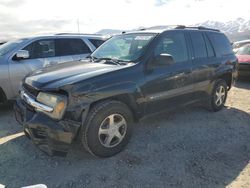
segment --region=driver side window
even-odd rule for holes
[[[29,53],[30,57],[29,59],[46,58],[51,57],[55,57],[55,45],[54,40],[40,40],[32,43],[25,47],[23,50],[27,50]]]
[[[176,63],[177,63],[189,60],[188,59],[188,55],[186,43],[184,33],[170,33],[164,36],[158,44],[155,49],[155,53],[154,51],[155,56],[157,56],[161,54],[170,54],[173,58]]]

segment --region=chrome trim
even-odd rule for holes
[[[27,94],[26,95],[25,91],[21,91],[20,94],[21,98],[27,103],[35,108],[37,109],[35,110],[44,111],[49,113],[53,112],[54,109],[53,108],[40,103],[36,101]]]

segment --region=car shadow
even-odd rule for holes
[[[13,102],[10,102],[2,104],[0,102],[0,115],[3,113],[7,113],[13,110]]]
[[[50,187],[151,187],[204,187],[222,188],[231,184],[248,164],[250,157],[250,115],[247,113],[238,109],[228,107],[217,113],[212,113],[198,107],[190,107],[171,112],[167,112],[151,116],[144,119],[135,125],[133,137],[124,151],[111,158],[101,159],[93,157],[83,150],[80,144],[74,144],[71,150],[66,158],[58,157],[51,157],[44,154],[33,145],[31,141],[24,137],[21,137],[1,145],[0,146],[0,183],[12,187],[19,187],[34,184],[43,183]]]
[[[250,77],[249,79],[243,78],[239,79],[238,79],[234,86],[235,87],[245,89],[250,89],[250,83],[249,85],[250,81]]]
[[[10,136],[14,134],[18,133],[23,130],[22,129],[20,125],[16,122],[13,110],[13,102],[7,102],[9,103],[1,104],[0,105],[0,140],[3,137]]]
[[[198,107],[181,109],[170,113],[160,114],[145,120],[144,121],[149,133],[155,142],[154,151],[160,155],[156,160],[164,161],[168,160],[168,163],[160,163],[163,175],[162,179],[173,183],[177,187],[206,187],[221,188],[230,185],[239,175],[249,163],[250,155],[250,115],[244,111],[234,108],[228,107],[217,113],[210,113],[205,109]],[[160,137],[164,137],[162,144],[157,146],[157,141]],[[153,126],[162,131],[152,130]],[[173,184],[166,183],[166,187]]]

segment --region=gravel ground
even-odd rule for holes
[[[69,187],[174,187],[207,188],[235,187],[250,188],[250,182],[250,82],[240,82],[230,91],[226,106],[222,111],[215,113],[210,112],[202,108],[196,107],[191,107],[182,109],[169,113],[164,113],[146,118],[136,125],[132,139],[125,151],[113,157],[105,159],[98,159],[94,158],[86,152],[78,145],[74,144],[71,151],[66,158],[56,157],[49,157],[36,148],[22,133],[22,128],[15,121],[11,105],[0,107],[0,186],[5,184],[7,188],[15,188],[23,186],[42,183],[47,185],[50,188]]]

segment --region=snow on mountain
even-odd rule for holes
[[[250,20],[246,20],[242,18],[238,18],[235,20],[230,21],[223,23],[224,22],[212,21],[206,21],[202,23],[195,24],[195,26],[202,26],[212,28],[218,29],[230,35],[233,34],[249,31],[250,31]]]
[[[223,22],[209,20],[201,23],[195,24],[192,26],[202,26],[210,28],[218,29],[224,32],[228,35],[233,35],[248,32],[246,33],[250,33],[250,20],[245,19],[241,18],[237,18],[237,19],[223,23]],[[121,33],[121,30],[118,30],[106,29],[98,32],[98,33],[103,34],[116,34]],[[171,27],[171,26],[164,25],[161,25],[157,26],[153,26],[145,29],[167,29]],[[140,27],[139,29],[142,28],[144,28],[145,27]],[[137,30],[139,30],[138,29],[134,29]]]

